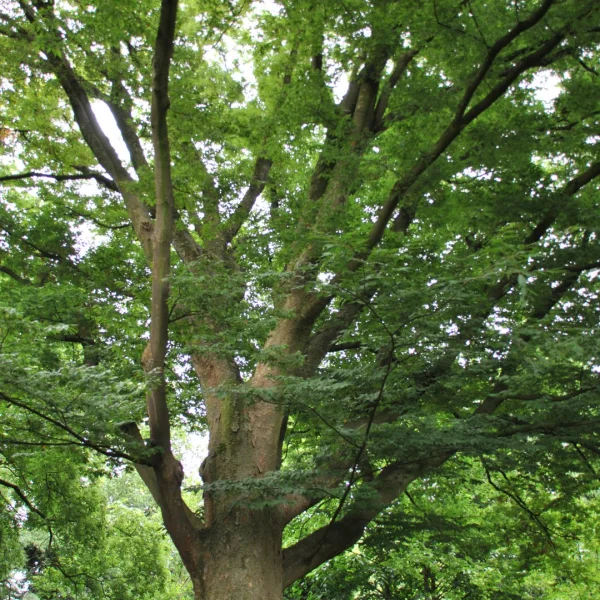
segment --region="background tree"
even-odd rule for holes
[[[22,506],[27,519],[47,518],[36,472],[17,468],[23,448],[46,450],[45,458],[62,467],[63,455],[84,457],[93,449],[109,462],[133,464],[159,506],[163,522],[191,578],[196,598],[280,599],[284,589],[355,544],[380,514],[403,521],[397,502],[410,485],[464,460],[484,474],[493,490],[498,478],[520,508],[541,521],[541,507],[530,508],[527,489],[586,501],[597,479],[598,429],[598,205],[598,3],[594,0],[487,2],[353,0],[323,4],[308,0],[253,6],[244,1],[81,2],[5,0],[1,11],[3,184],[1,259],[3,313],[0,398],[4,430],[1,443],[8,507]],[[202,501],[182,497],[183,472],[172,442],[174,426],[208,429],[208,455],[201,466]],[[123,151],[97,116],[102,105],[112,112]],[[475,484],[455,474],[456,493]],[[425,561],[430,583],[436,580],[435,565]],[[543,87],[555,91],[552,101],[540,96]]]

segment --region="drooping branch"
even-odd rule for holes
[[[14,398],[0,391],[0,398],[8,404],[15,406],[32,414],[63,431],[68,434],[78,442],[80,446],[91,449],[112,459],[123,459],[135,462],[136,458],[125,452],[120,451],[94,442],[85,436],[76,432],[73,428],[48,414]]]
[[[43,447],[51,447],[78,446],[80,445],[76,440],[54,441],[48,441],[46,438],[42,441],[29,441],[2,436],[0,439],[0,444],[20,446]]]
[[[78,269],[77,265],[72,261],[68,254],[59,254],[56,252],[43,246],[37,242],[32,241],[26,234],[15,230],[5,224],[3,224],[0,229],[7,233],[12,239],[17,240],[21,244],[33,250],[38,256],[64,265],[74,270]]]
[[[568,272],[558,286],[548,288],[546,296],[542,301],[538,301],[530,316],[530,320],[533,322],[539,321],[546,317],[550,312],[561,300],[564,296],[576,283],[580,275],[584,270]],[[474,412],[475,415],[488,415],[494,413],[506,400],[511,398],[518,399],[518,396],[506,394],[509,389],[509,385],[506,377],[513,373],[515,366],[510,366],[502,370],[503,378],[495,384],[493,390],[481,403]],[[513,365],[518,348],[513,347],[505,361],[509,365]],[[524,335],[519,336],[525,342],[530,341],[530,334]],[[567,395],[558,398],[562,400],[567,400],[571,396]]]
[[[50,174],[32,171],[22,173],[0,176],[0,182],[4,182],[21,180],[33,178],[43,178],[52,179],[58,182],[66,181],[85,180],[94,180],[111,191],[119,191],[114,181],[100,173],[92,172],[94,171],[83,172],[79,174]]]
[[[508,497],[514,501],[517,506],[525,512],[532,521],[536,523],[548,540],[554,547],[554,542],[547,526],[541,519],[539,513],[532,511],[518,493],[512,491],[497,484],[494,480],[490,468],[483,459],[481,462],[486,475],[486,478],[491,487],[499,493]],[[500,471],[506,482],[510,484],[510,481],[504,472],[500,470]]]
[[[587,394],[592,392],[597,393],[600,389],[597,387],[587,387],[568,393],[556,395],[545,393],[531,393],[531,394],[507,392],[498,392],[507,400],[515,400],[523,402],[529,402],[541,400],[546,400],[553,403],[560,403],[569,401],[582,395]]]
[[[517,283],[517,277],[514,273],[503,277],[495,284],[489,288],[486,294],[486,305],[477,313],[472,315],[461,329],[458,339],[466,342],[474,333],[482,327],[486,319],[492,314],[492,310]],[[564,269],[566,274],[560,284],[554,287],[548,287],[545,296],[539,294],[535,305],[531,311],[528,318],[534,322],[543,319],[575,284],[581,273],[586,270],[587,264],[578,269]],[[421,394],[424,394],[427,389],[448,373],[459,354],[459,350],[455,348],[446,352],[439,360],[417,376],[416,379],[421,387]],[[506,381],[502,380],[495,386],[493,391],[476,409],[475,414],[492,414],[502,403],[506,397],[501,394],[508,389]],[[555,205],[550,211],[555,217],[551,220],[545,217],[541,222],[546,222],[545,228],[538,225],[534,230],[536,233],[535,237],[531,234],[525,239],[530,244],[540,241],[558,215]],[[569,189],[572,195],[574,189],[570,183],[557,195],[567,197],[565,190]],[[391,411],[386,417],[386,421],[393,421],[398,415]],[[520,335],[521,339],[525,342],[529,342],[529,336]]]
[[[36,514],[42,518],[42,519],[46,519],[45,514],[32,504],[25,494],[19,486],[3,479],[0,479],[0,485],[8,488],[13,490],[16,494],[28,508],[32,512]]]
[[[22,27],[18,25],[12,17],[4,14],[0,14],[0,20],[7,24],[0,26],[0,35],[2,35],[15,40],[32,42],[34,39],[34,35]]]
[[[95,216],[89,213],[74,209],[74,208],[63,203],[55,201],[55,204],[62,207],[69,213],[77,217],[87,220],[100,228],[114,231],[129,228],[131,227],[131,223],[127,221],[115,224],[110,224],[99,219]]]

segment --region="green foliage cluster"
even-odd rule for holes
[[[463,459],[413,487],[398,505],[383,514],[368,528],[366,538],[350,552],[335,559],[286,591],[285,597],[291,600],[313,600],[331,598],[338,600],[365,599],[387,600],[391,598],[405,600],[441,598],[450,600],[472,598],[491,600],[593,598],[599,594],[597,515],[599,497],[597,487],[584,484],[582,473],[570,473],[563,489],[547,489],[536,480],[557,481],[539,464],[536,472],[503,472],[500,461],[491,463]]]
[[[0,597],[8,599],[19,597],[24,593],[30,599],[85,598],[135,599],[156,600],[163,597],[185,598],[189,591],[189,584],[177,564],[175,552],[164,532],[152,500],[134,474],[111,472],[103,462],[71,449],[45,447],[43,452],[23,450],[4,457],[10,460],[10,467],[5,461],[0,468],[0,478],[9,477],[27,491],[28,502],[35,503],[35,512],[17,495],[4,495],[2,534],[2,582]]]

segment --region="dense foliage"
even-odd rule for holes
[[[319,598],[577,598],[598,596],[599,343],[600,6],[596,0],[347,0],[341,1],[152,0],[3,0],[0,7],[0,573],[7,599],[31,592],[42,598],[279,598],[311,600]],[[184,481],[175,454],[197,465],[207,436],[209,451],[198,476],[187,471]]]

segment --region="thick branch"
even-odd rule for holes
[[[50,11],[51,7],[46,7],[45,13],[48,23],[48,30],[52,37],[53,48],[44,55],[46,63],[57,78],[66,94],[71,105],[75,119],[86,143],[100,164],[112,177],[124,200],[134,228],[149,262],[152,255],[152,225],[150,213],[138,196],[131,191],[132,178],[119,159],[115,150],[99,124],[91,106],[89,98],[80,79],[62,51],[63,40],[54,23],[54,18]],[[29,21],[34,24],[39,16],[22,1],[21,5]]]
[[[396,182],[388,198],[379,213],[378,218],[367,239],[364,250],[347,266],[348,270],[353,271],[357,269],[370,252],[382,239],[387,226],[393,215],[400,201],[428,168],[437,160],[460,134],[464,127],[478,117],[503,95],[522,73],[538,64],[539,60],[553,49],[562,40],[562,35],[556,34],[537,51],[522,61],[470,111],[460,119],[456,119],[451,122],[428,153],[424,154],[421,158],[405,176]]]
[[[330,345],[326,352],[330,353],[341,352],[349,350],[357,350],[362,348],[366,345],[361,341],[350,341],[352,342],[347,342],[335,344]]]
[[[478,103],[466,113],[458,117],[457,111],[457,120],[465,126],[474,120],[500,98],[513,84],[522,73],[534,67],[544,63],[544,59],[555,49],[565,36],[563,32],[559,32],[554,35],[543,44],[537,51],[533,52],[520,61],[512,68],[507,70],[505,77]]]
[[[372,60],[366,64],[360,74],[356,100],[352,115],[353,126],[340,135],[329,133],[312,177],[308,195],[309,204],[318,206],[309,224],[301,218],[298,228],[298,239],[297,250],[285,270],[294,276],[287,283],[289,291],[282,308],[295,316],[289,319],[282,319],[267,340],[266,347],[285,346],[292,352],[304,348],[313,324],[332,298],[317,296],[304,290],[308,283],[316,277],[317,270],[310,267],[319,261],[323,247],[321,243],[315,241],[307,245],[303,239],[307,228],[314,234],[326,234],[336,227],[336,216],[356,184],[357,167],[373,131],[375,104],[381,76],[389,54],[389,47],[382,43],[384,47],[375,52]],[[328,153],[338,144],[346,145],[347,155],[334,159]]]
[[[150,339],[149,345],[150,355],[145,357],[144,365],[147,371],[158,371],[160,380],[149,394],[148,406],[151,440],[153,444],[162,447],[164,452],[170,452],[170,429],[164,375],[164,367],[168,338],[168,309],[169,287],[167,279],[170,272],[170,248],[173,232],[174,198],[171,178],[170,153],[168,134],[167,113],[169,106],[168,87],[170,64],[173,50],[177,5],[177,0],[163,0],[153,62],[154,67],[151,116],[152,134],[155,158],[156,221],[153,239],[153,262]]]
[[[225,226],[224,239],[226,244],[230,243],[237,234],[249,215],[256,201],[264,189],[267,182],[268,175],[272,165],[272,160],[260,157],[256,161],[252,177],[251,182],[242,200]]]
[[[465,126],[474,120],[494,104],[524,72],[539,64],[563,38],[563,34],[555,34],[552,38],[544,43],[510,70],[504,78],[474,107],[465,115],[457,114],[440,136],[429,152],[425,153],[405,175],[395,183],[374,224],[366,240],[363,248],[346,265],[344,273],[353,272],[360,267],[371,252],[381,241],[390,222],[400,202],[428,169],[446,150],[461,133]],[[331,297],[320,296],[304,302],[304,312],[314,319],[321,313],[331,300]],[[525,30],[518,26],[503,38],[508,40],[514,33],[514,37]],[[338,273],[333,280],[333,284],[340,284],[345,275]],[[478,75],[470,85],[474,85]],[[475,89],[480,85],[480,80]]]
[[[318,357],[324,357],[328,349],[346,349],[346,345],[340,343],[339,348],[329,345],[339,332],[338,327],[345,323],[349,324],[362,309],[364,303],[356,302],[345,306],[330,327],[326,327],[311,340],[309,358],[311,362],[310,366],[316,369]],[[574,285],[580,273],[588,267],[593,268],[595,264],[565,268],[567,274],[563,282],[558,286],[549,290],[547,298],[538,300],[536,307],[532,310],[531,319],[538,320],[544,318],[560,300],[566,291]],[[516,277],[506,276],[488,290],[486,297],[487,302],[484,310],[472,316],[461,332],[461,337],[465,339],[472,334],[474,328],[483,323],[493,307],[516,282]],[[423,389],[422,393],[448,371],[459,352],[451,349],[440,361],[417,378]],[[557,195],[562,200],[569,198],[577,192],[587,183],[600,174],[600,165],[593,164],[590,168],[569,182]],[[551,210],[552,218],[545,216],[531,234],[523,241],[527,245],[538,242],[548,230],[565,204],[556,200]],[[508,389],[505,383],[494,388],[494,392],[476,409],[475,414],[492,414],[507,396],[500,393]],[[291,518],[309,508],[314,503],[310,497],[296,499],[296,506],[289,508],[286,514]],[[378,423],[392,422],[398,418],[398,411],[389,410],[377,415],[374,421]],[[360,419],[344,425],[350,429],[367,425],[367,419]],[[361,344],[351,343],[348,348],[359,348]]]
[[[372,485],[375,495],[370,506],[353,510],[337,522],[322,527],[283,551],[284,563],[284,589],[320,565],[350,548],[361,538],[367,525],[383,510],[387,507],[402,493],[406,490],[409,484],[427,471],[444,463],[452,455],[448,453],[440,457],[414,465],[402,465],[396,462],[384,468]]]
[[[561,212],[565,209],[567,200],[580,191],[584,186],[600,176],[600,162],[596,162],[567,183],[563,189],[555,193],[549,200],[551,207],[546,214],[523,241],[524,246],[528,246],[539,242],[552,226]],[[349,303],[317,332],[312,337],[308,347],[306,365],[308,371],[317,367],[326,354],[331,344],[341,335],[360,313],[365,304],[360,302]],[[508,291],[516,283],[516,275],[507,275],[490,287],[486,294],[486,307],[478,314],[473,316],[463,329],[470,331],[487,317],[491,309]],[[415,214],[405,214],[401,212],[402,230],[405,231]],[[566,267],[566,270],[575,270],[580,272],[582,268]],[[443,364],[448,366],[452,361],[443,360]],[[321,302],[328,303],[328,298],[321,298]],[[439,369],[437,365],[433,370],[437,373]],[[595,263],[588,266],[592,269]],[[431,379],[428,375],[427,382]]]
[[[161,493],[155,471],[151,466],[138,462],[133,462],[134,466],[138,474],[150,492],[154,500],[159,507],[161,506]],[[145,443],[135,422],[129,422],[121,425],[121,429],[127,441],[137,445],[142,451],[145,447]],[[184,509],[188,518],[195,529],[200,529],[204,526],[202,520],[190,509],[186,503],[182,501]]]
[[[587,170],[570,180],[563,190],[560,195],[566,198],[570,197],[577,193],[582,187],[600,175],[600,161],[592,164]],[[533,230],[525,242],[527,244],[535,243],[545,234],[552,225],[563,207],[560,202],[556,202],[546,215]]]
[[[535,26],[545,15],[556,0],[545,0],[539,8],[535,11],[526,19],[518,22],[517,25],[506,34],[497,40],[490,48],[484,61],[475,74],[470,82],[467,86],[457,109],[456,114],[457,120],[461,120],[473,97],[479,87],[484,80],[499,54],[513,42],[519,35]]]
[[[420,464],[417,470],[406,469],[399,465],[393,465],[386,467],[376,481],[377,499],[370,508],[357,511],[352,511],[338,522],[332,522],[309,535],[284,551],[284,587],[288,586],[315,568],[353,546],[361,537],[366,527],[379,512],[392,503],[408,486],[413,481],[431,469],[439,467],[453,455],[454,451],[449,450]],[[548,301],[533,311],[531,318],[537,321],[547,315],[565,293],[576,282],[579,272],[569,272],[561,285],[551,290]],[[500,433],[504,437],[531,432],[547,433],[576,426],[583,422],[562,423],[561,425],[538,423],[520,425],[513,429]],[[498,384],[491,395],[474,411],[473,415],[491,414],[508,398],[514,395],[501,394],[508,388],[504,382]],[[585,392],[578,391],[573,393],[551,399],[558,402],[567,400]],[[388,417],[393,421],[397,416],[391,412]],[[587,421],[588,426],[594,427],[594,423]],[[311,504],[305,502],[306,508]]]
[[[163,521],[188,570],[192,573],[199,569],[198,542],[198,533],[194,527],[195,521],[181,496],[181,484],[183,477],[183,465],[172,455],[165,374],[165,361],[168,340],[169,312],[168,306],[169,292],[170,255],[173,236],[174,206],[167,114],[170,103],[168,94],[169,74],[174,44],[178,0],[162,0],[160,16],[153,61],[153,75],[151,120],[155,162],[156,217],[153,239],[152,287],[150,340],[146,349],[143,362],[145,370],[153,373],[157,380],[153,388],[148,392],[147,405],[150,429],[150,444],[161,448],[162,453],[157,455],[154,467]]]
[[[123,84],[118,78],[109,79],[112,84],[111,94],[110,99],[107,103],[114,117],[130,155],[133,167],[137,171],[148,166],[145,154],[141,145],[140,140],[132,124],[131,106],[133,106],[133,102],[128,91]],[[119,49],[113,49],[113,52],[119,53]]]
[[[94,97],[103,101],[109,107],[129,153],[133,167],[137,171],[148,166],[147,160],[138,136],[133,127],[131,110],[133,103],[131,96],[119,77],[119,75],[113,76],[108,68],[103,68],[101,72],[111,84],[111,90],[109,96],[96,86],[86,81],[87,89],[91,91]],[[122,59],[121,53],[118,47],[113,46],[110,52],[118,59]],[[87,54],[93,54],[89,50]]]
[[[29,279],[22,277],[17,273],[13,270],[6,266],[0,265],[0,273],[4,273],[14,280],[23,285],[32,285],[32,283]]]
[[[395,64],[394,69],[388,80],[385,84],[375,109],[374,120],[374,124],[373,128],[377,132],[382,129],[385,112],[388,106],[392,91],[396,86],[412,60],[419,52],[419,50],[411,50],[402,54]]]
[[[107,104],[113,115],[130,155],[132,164],[135,170],[139,172],[149,166],[139,138],[132,124],[131,107],[133,102],[128,91],[120,80],[110,77],[107,71],[105,75],[112,85],[111,95],[108,97],[97,88],[86,82],[86,86],[93,90],[94,96],[100,99]],[[173,246],[183,262],[190,263],[198,259],[201,254],[201,248],[186,228],[182,227],[176,229],[173,234]],[[154,209],[142,202],[143,207],[149,217],[153,216]],[[147,222],[144,227],[152,234],[152,222]],[[81,166],[76,168],[85,172]],[[119,53],[118,48],[112,51]],[[147,255],[150,259],[152,255]]]

